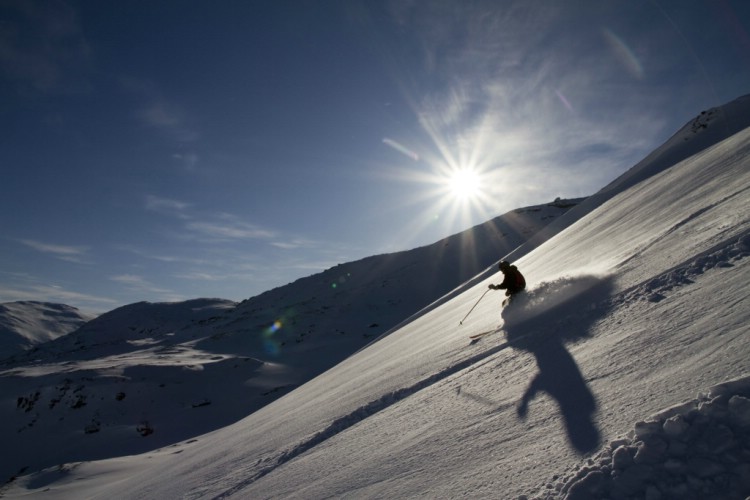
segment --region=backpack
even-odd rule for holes
[[[513,288],[513,292],[524,290],[526,286],[526,282],[524,276],[518,270],[516,266],[511,266],[511,271],[513,275],[514,283]]]

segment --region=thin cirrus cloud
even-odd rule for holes
[[[145,107],[137,111],[137,115],[147,124],[156,127],[170,128],[180,126],[184,121],[182,113],[175,108],[169,106],[169,104],[162,100],[154,100]]]
[[[179,273],[174,275],[175,278],[193,281],[206,281],[211,282],[222,281],[228,279],[228,276],[225,274],[213,274],[205,272],[188,272],[186,273]]]
[[[290,269],[321,270],[342,260],[339,256],[328,260],[325,254],[331,251],[327,245],[312,239],[288,234],[247,221],[236,215],[224,212],[214,213],[203,213],[192,203],[176,199],[151,195],[146,197],[144,207],[148,211],[154,212],[174,220],[177,230],[161,232],[165,237],[180,241],[191,241],[187,255],[175,255],[163,250],[125,247],[121,249],[152,259],[168,263],[186,265],[190,267],[173,274],[173,278],[195,281],[212,282],[253,276],[261,269],[277,268],[285,272]],[[132,289],[137,286],[146,289],[146,285],[136,275],[119,275],[116,280]],[[291,258],[304,250],[304,262],[284,260],[280,262],[276,260],[282,251],[287,258]],[[200,258],[194,256],[191,252],[199,248]],[[318,263],[321,258],[326,259],[324,264]]]
[[[117,303],[115,300],[105,297],[77,292],[69,290],[57,285],[16,285],[14,286],[0,287],[0,301],[21,300],[28,300],[49,302],[68,303],[75,302],[85,304],[93,309],[97,309],[103,306],[111,306]]]
[[[201,135],[191,124],[189,113],[179,104],[164,97],[156,84],[148,80],[130,77],[121,77],[120,82],[121,87],[127,92],[136,97],[139,102],[134,112],[135,118],[143,125],[159,130],[172,137],[180,144],[196,141]]]
[[[191,204],[186,202],[152,195],[147,195],[145,203],[145,207],[147,210],[157,212],[166,215],[175,216],[179,218],[190,218],[186,211],[191,208]]]
[[[178,218],[185,221],[183,228],[191,238],[211,241],[244,240],[252,239],[259,240],[269,240],[277,237],[277,233],[262,226],[244,221],[235,215],[226,213],[210,214],[199,214],[193,209],[193,204],[178,200],[150,195],[146,197],[145,206],[146,210]]]
[[[287,250],[291,250],[303,248],[313,248],[321,246],[319,242],[309,239],[297,238],[293,238],[288,240],[277,240],[272,242],[271,245],[277,248]]]
[[[199,156],[195,153],[190,152],[186,153],[173,153],[172,158],[178,162],[183,165],[184,169],[189,172],[197,171],[195,170],[199,162]]]
[[[110,279],[126,287],[132,291],[136,291],[140,293],[146,293],[160,296],[163,300],[180,300],[184,299],[181,295],[177,294],[171,290],[160,287],[152,283],[140,275],[128,274],[111,276]]]
[[[255,225],[246,223],[239,220],[224,220],[215,222],[191,222],[186,225],[187,229],[197,234],[220,240],[247,239],[269,239],[274,237],[275,233]]]
[[[21,239],[19,242],[39,252],[52,255],[62,260],[79,263],[84,263],[90,247],[82,246],[71,246],[47,243],[35,240]]]
[[[195,265],[205,265],[208,261],[202,258],[197,258],[186,256],[171,255],[152,251],[133,245],[119,245],[115,247],[121,251],[133,254],[146,259],[159,261],[166,263],[171,263]]]

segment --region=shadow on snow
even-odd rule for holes
[[[545,392],[557,401],[563,418],[569,442],[574,449],[583,454],[598,449],[600,442],[600,432],[592,419],[598,407],[596,399],[586,383],[574,359],[564,344],[588,337],[593,324],[608,313],[613,284],[612,277],[585,276],[567,277],[542,284],[517,297],[503,311],[504,329],[511,347],[531,353],[535,357],[539,372],[529,384],[517,407],[518,416],[525,420],[529,409],[529,403],[541,392]]]

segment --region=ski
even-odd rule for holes
[[[470,335],[469,337],[472,341],[472,342],[477,340],[487,335],[501,331],[503,331],[502,330],[501,326],[500,328],[496,328],[478,333]]]

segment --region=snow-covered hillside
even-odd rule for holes
[[[555,235],[618,194],[678,163],[741,131],[750,125],[750,94],[738,98],[727,105],[703,111],[687,123],[666,142],[629,170],[580,204],[563,217],[553,222],[531,237],[532,238],[510,257],[519,258]]]
[[[39,346],[32,352],[19,352],[0,365],[0,416],[6,424],[0,434],[4,443],[17,451],[0,458],[0,477],[9,478],[21,471],[32,471],[73,460],[84,461],[137,453],[182,441],[233,423],[321,373],[487,267],[581,200],[558,200],[550,204],[519,209],[428,246],[344,264],[238,303],[219,299],[199,299],[177,303],[152,304],[144,302],[124,306],[104,314],[70,334]],[[40,454],[35,443],[44,442],[46,451]]]
[[[744,98],[710,114],[717,117],[705,127],[683,129],[666,147],[607,188],[607,194],[566,221],[548,241],[517,250],[517,263],[529,281],[529,291],[501,312],[501,292],[484,293],[499,277],[486,272],[395,331],[242,420],[205,435],[148,453],[80,463],[70,451],[68,460],[38,473],[32,470],[6,487],[7,497],[37,494],[50,498],[327,498],[331,497],[510,498],[744,498],[750,494],[750,389],[747,294],[750,265],[750,118]],[[503,329],[471,344],[468,335],[501,325]],[[241,338],[239,331],[216,340],[237,348]],[[732,136],[723,116],[743,120]],[[689,149],[704,134],[706,148]],[[678,164],[657,163],[665,157],[681,159]],[[224,392],[218,378],[213,392]]]
[[[92,315],[83,313],[76,308],[62,304],[47,303],[30,301],[20,301],[0,304],[0,359],[31,349],[36,346],[64,335],[75,330],[94,317]]]

